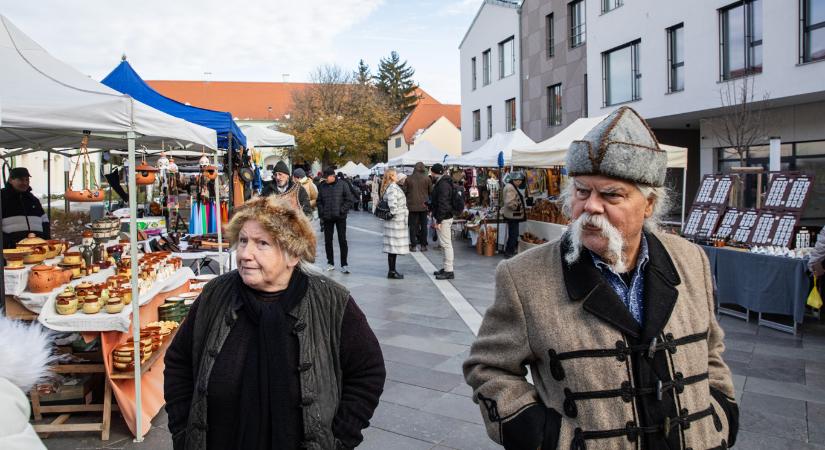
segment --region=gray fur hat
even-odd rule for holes
[[[602,175],[657,187],[664,186],[667,162],[667,153],[660,148],[655,136],[647,124],[636,111],[629,107],[623,106],[616,110],[587,133],[583,140],[573,142],[568,150],[566,164],[569,176],[588,175]]]

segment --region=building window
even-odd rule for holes
[[[603,102],[605,106],[609,106],[640,99],[641,85],[641,78],[639,58],[640,39],[606,52],[602,53],[603,67],[603,85],[604,97]]]
[[[623,5],[623,0],[602,0],[601,5],[602,3],[602,13],[605,13],[610,11]]]
[[[547,53],[547,57],[549,58],[554,56],[554,44],[555,46],[554,37],[554,17],[553,13],[546,16],[546,37]]]
[[[562,124],[562,108],[561,87],[561,83],[547,87],[548,107],[548,126],[557,126]]]
[[[762,0],[745,0],[740,1],[720,10],[721,79],[726,80],[731,79],[762,71]]]
[[[499,66],[499,79],[515,74],[515,54],[514,37],[511,37],[506,40],[498,44]]]
[[[675,92],[684,90],[684,25],[681,23],[667,29],[668,51],[668,92]]]
[[[472,112],[473,118],[473,141],[480,141],[480,110],[476,110]]]
[[[399,137],[395,139],[395,147],[398,148],[401,146],[401,138]]]
[[[516,103],[515,98],[513,98],[505,101],[505,132],[515,131],[516,127]]]
[[[825,0],[800,0],[800,10],[801,16],[800,20],[802,40],[801,47],[801,62],[810,62],[825,59]]]
[[[477,88],[477,62],[476,57],[472,57],[474,58],[471,58],[471,75],[472,81],[471,79],[472,90],[476,90]]]
[[[492,137],[493,130],[492,123],[492,106],[488,104],[487,109],[487,137],[488,139]]]
[[[482,69],[483,71],[483,85],[485,86],[490,84],[491,80],[491,63],[490,59],[491,55],[491,50],[489,49],[482,53],[483,65]]]
[[[568,4],[570,21],[570,47],[573,48],[577,47],[585,43],[586,38],[585,17],[585,4],[584,0],[577,0]]]

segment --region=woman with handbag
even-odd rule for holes
[[[508,237],[504,256],[507,258],[514,256],[517,251],[519,232],[519,223],[526,221],[525,206],[525,201],[523,195],[519,190],[524,181],[524,174],[521,172],[514,172],[510,174],[510,181],[504,186],[503,197],[504,204],[501,212],[508,226]]]
[[[398,254],[409,254],[408,217],[409,213],[406,202],[406,197],[403,191],[397,184],[399,176],[395,169],[388,169],[384,175],[380,191],[381,198],[387,203],[391,217],[384,221],[383,236],[383,252],[387,253],[389,269],[387,277],[391,279],[404,279],[403,274],[398,273],[396,269],[396,262]]]

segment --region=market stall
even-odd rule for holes
[[[196,144],[211,149],[217,149],[217,137],[215,131],[163,113],[101,84],[54,58],[16,27],[5,17],[0,15],[0,98],[3,102],[0,126],[0,146],[9,150],[2,155],[4,159],[35,151],[45,151],[70,157],[81,155],[66,148],[128,148],[129,167],[136,168],[135,152],[137,144],[160,145],[165,140],[177,140],[183,145]],[[126,284],[125,293],[137,301],[131,302],[132,324],[142,323],[140,301],[142,292],[137,274],[142,273],[139,264],[136,209],[139,171],[133,170],[129,173],[128,193],[130,209],[129,232],[130,248],[122,268],[133,275],[121,280],[120,289]],[[139,442],[149,426],[143,410],[141,357],[133,361],[135,411],[133,428]],[[103,422],[94,426],[61,424],[64,428],[45,428],[50,431],[65,429],[76,431],[99,429],[104,431],[103,437],[108,437],[106,418]],[[133,327],[133,343],[128,346],[132,355],[143,354],[139,327]],[[102,192],[89,186],[80,192],[92,200],[102,197]],[[58,276],[54,269],[40,263],[44,279]],[[5,273],[1,273],[4,283],[0,297],[5,304]],[[107,376],[106,391],[110,393],[111,385]],[[89,311],[94,308],[93,302],[89,301]],[[119,333],[124,340],[129,337],[123,333]],[[113,300],[111,309],[118,309]]]
[[[445,158],[449,156],[447,152],[437,147],[428,141],[424,140],[418,140],[409,151],[395,158],[389,160],[386,164],[387,167],[406,166],[413,166],[419,162],[423,162],[425,165],[430,166],[436,163],[443,163]]]

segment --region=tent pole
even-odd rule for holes
[[[0,285],[0,309],[3,315],[7,315],[5,310],[6,306],[5,285],[5,267],[5,260],[0,265]],[[0,249],[5,249],[3,239],[2,224],[2,220],[0,220]],[[2,200],[0,200],[0,217],[2,217]],[[3,166],[0,164],[0,173],[4,172]]]
[[[142,423],[142,386],[140,352],[140,315],[139,311],[140,295],[138,284],[138,261],[137,214],[137,195],[135,150],[135,144],[136,136],[134,131],[128,131],[127,134],[129,170],[128,187],[130,215],[129,224],[131,269],[132,309],[132,327],[134,346],[134,355],[138,355],[134,359],[134,378],[136,398],[135,432],[136,436],[135,442],[143,442]]]
[[[228,157],[228,168],[229,182],[228,180],[229,193],[228,210],[230,218],[234,209],[234,191],[233,156],[233,136],[231,130],[228,134],[228,143],[227,147]]]
[[[687,167],[683,167],[683,179],[681,209],[681,217],[680,232],[683,229],[685,221],[685,209],[686,191],[686,187]]]
[[[46,155],[47,161],[47,218],[50,225],[51,225],[51,150],[47,149],[47,157]],[[50,234],[49,238],[51,239],[52,237]]]
[[[64,155],[63,157],[64,165],[64,213],[68,214],[70,210],[69,204],[69,200],[65,197],[65,193],[69,190],[69,174],[71,162],[71,158]]]
[[[222,247],[222,223],[221,204],[220,173],[219,171],[215,181],[216,200],[217,210],[217,223],[218,253],[219,255],[218,259],[219,267],[219,274],[223,275],[224,269]],[[214,158],[214,163],[216,168],[219,167],[218,162],[218,152],[216,151]]]

